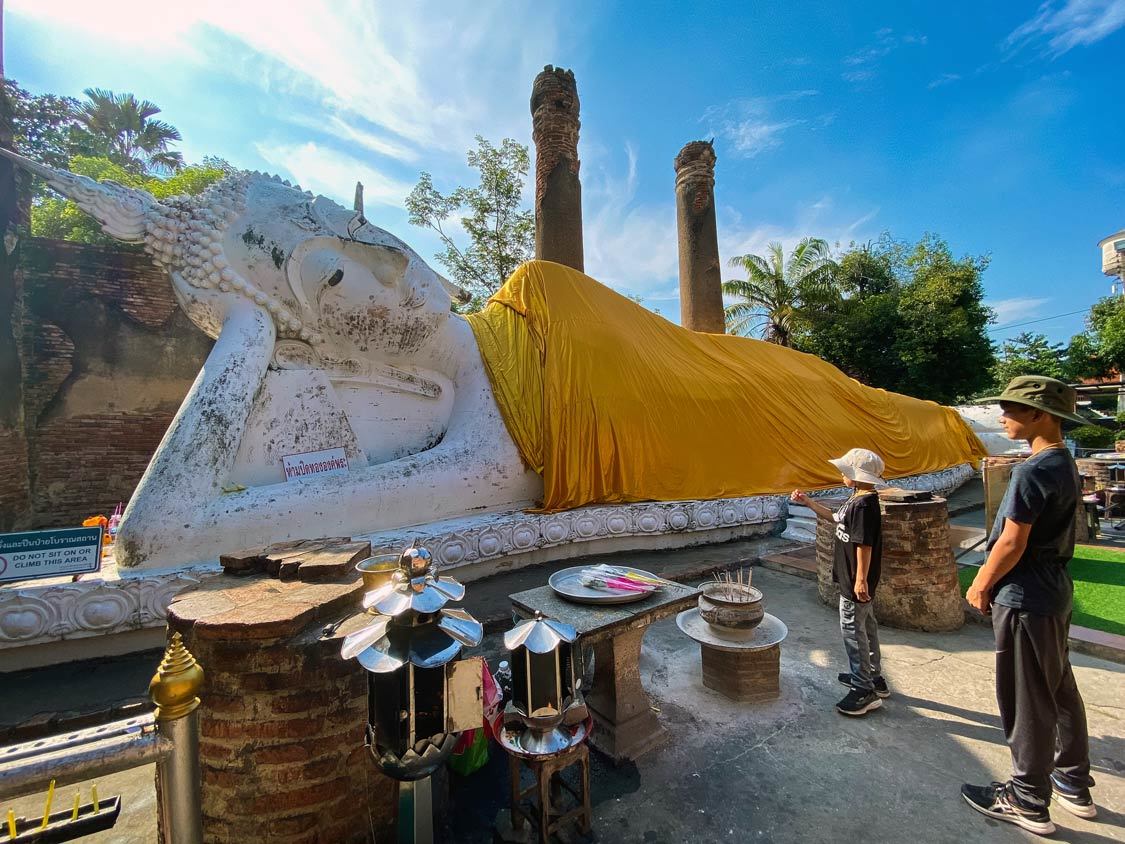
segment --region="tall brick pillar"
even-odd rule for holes
[[[548,65],[534,80],[531,99],[533,139],[536,150],[535,181],[535,257],[563,264],[584,271],[581,198],[580,167],[577,148],[580,128],[578,94],[573,72]]]
[[[681,323],[684,328],[707,333],[725,333],[714,196],[714,167],[717,159],[711,142],[693,141],[683,147],[674,162],[677,215]]]

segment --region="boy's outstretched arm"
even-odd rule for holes
[[[831,519],[833,516],[833,511],[829,508],[809,498],[807,494],[798,489],[793,491],[790,496],[790,501],[808,507],[816,513],[818,517],[825,519]]]

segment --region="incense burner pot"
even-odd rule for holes
[[[748,585],[725,583],[712,583],[703,586],[698,602],[700,617],[713,627],[731,629],[744,632],[751,630],[760,624],[764,616],[763,596],[760,590]]]

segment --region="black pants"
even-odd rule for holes
[[[1012,784],[1018,798],[1029,806],[1046,808],[1051,796],[1050,774],[1053,769],[1070,785],[1083,788],[1091,784],[1087,724],[1083,701],[1077,688],[1069,660],[1068,637],[1071,615],[1044,616],[994,604],[992,611],[996,651],[997,698],[1003,728],[1013,759]]]

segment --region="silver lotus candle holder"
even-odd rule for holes
[[[344,637],[340,656],[357,661],[368,673],[368,718],[365,741],[379,769],[399,782],[399,841],[432,840],[432,807],[429,776],[448,759],[462,731],[482,726],[482,662],[478,659],[459,659],[463,647],[480,645],[484,627],[464,610],[445,607],[448,602],[463,599],[466,587],[451,578],[439,576],[433,558],[425,548],[411,547],[403,551],[390,581],[364,595],[363,607],[373,618],[369,625]]]
[[[584,740],[588,732],[588,711],[581,692],[581,675],[576,669],[576,629],[570,625],[538,615],[521,623],[504,635],[504,646],[511,652],[512,696],[504,710],[504,728],[500,743],[511,753],[527,757],[559,754]]]

